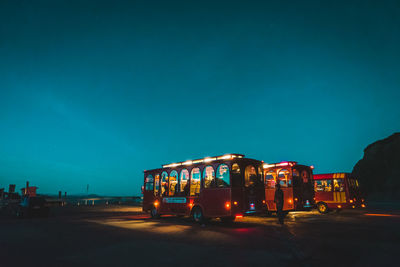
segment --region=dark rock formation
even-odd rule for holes
[[[353,167],[353,175],[359,179],[361,188],[370,199],[385,200],[400,200],[400,133],[396,133],[386,138],[368,145],[364,150],[364,157]]]

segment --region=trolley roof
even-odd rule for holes
[[[189,160],[182,162],[173,163],[162,165],[163,168],[177,167],[178,166],[190,165],[198,163],[206,163],[217,160],[227,160],[237,158],[242,158],[246,156],[242,154],[226,154],[224,155],[217,156],[211,157],[206,157],[201,159]]]
[[[282,161],[284,162],[274,163],[264,163],[263,166],[264,169],[279,167],[289,166],[291,167],[296,165],[301,166],[305,166],[307,165],[302,165],[295,161]],[[308,166],[312,169],[314,169],[314,166]]]

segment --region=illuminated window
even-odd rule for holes
[[[160,188],[160,176],[161,175],[157,174],[155,176],[155,186],[154,195],[157,196]]]
[[[290,187],[291,185],[290,173],[289,170],[285,169],[283,169],[279,171],[278,175],[278,179],[281,186],[282,187]]]
[[[245,169],[245,186],[247,187],[254,186],[257,182],[257,173],[255,167],[251,165],[248,165]]]
[[[148,191],[152,191],[154,188],[154,179],[152,175],[148,175],[145,180],[145,190]]]
[[[331,192],[332,190],[332,180],[315,180],[314,184],[314,188],[315,192]]]
[[[216,176],[216,183],[217,187],[229,187],[230,183],[229,167],[225,164],[222,164],[218,166]]]
[[[190,196],[194,196],[200,193],[200,187],[201,173],[199,168],[195,168],[191,170],[190,185]]]
[[[231,178],[232,180],[232,187],[240,187],[242,184],[242,180],[241,171],[239,165],[236,163],[235,162],[232,166]]]
[[[265,181],[266,187],[270,189],[274,189],[276,184],[276,172],[273,170],[271,170],[267,172],[265,176]]]
[[[170,196],[174,196],[176,192],[176,190],[178,190],[177,186],[178,180],[178,174],[176,170],[172,170],[169,177],[169,194]]]
[[[343,179],[333,179],[334,191],[335,192],[344,192],[345,190],[344,186],[344,182]]]
[[[258,168],[258,177],[260,182],[263,183],[264,180],[263,177],[262,165],[261,164]]]
[[[207,166],[203,171],[204,188],[216,187],[215,186],[215,174],[214,170],[212,166]]]
[[[183,169],[180,174],[180,179],[179,184],[180,188],[180,192],[184,194],[183,195],[187,196],[189,191],[188,184],[189,177],[189,173],[187,169]]]
[[[232,166],[232,173],[239,174],[240,174],[240,168],[238,164],[236,163],[235,162]]]
[[[168,173],[164,171],[163,173],[162,171],[161,180],[162,178],[161,183],[161,194],[162,196],[166,196],[168,191]]]

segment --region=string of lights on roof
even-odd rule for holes
[[[242,158],[246,155],[238,154],[226,154],[224,155],[212,157],[208,157],[201,159],[192,160],[188,160],[183,162],[174,163],[163,165],[161,166],[164,168],[171,168],[179,166],[184,166],[201,163],[207,163],[218,160],[228,160],[236,158]]]
[[[297,162],[293,161],[284,161],[286,162],[274,163],[270,163],[272,164],[265,163],[263,166],[263,168],[282,167],[280,166],[293,166],[297,164]]]

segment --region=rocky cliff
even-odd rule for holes
[[[389,200],[400,200],[400,133],[396,133],[386,138],[368,145],[364,150],[364,157],[353,167],[353,175],[359,179],[361,188],[370,199]]]

